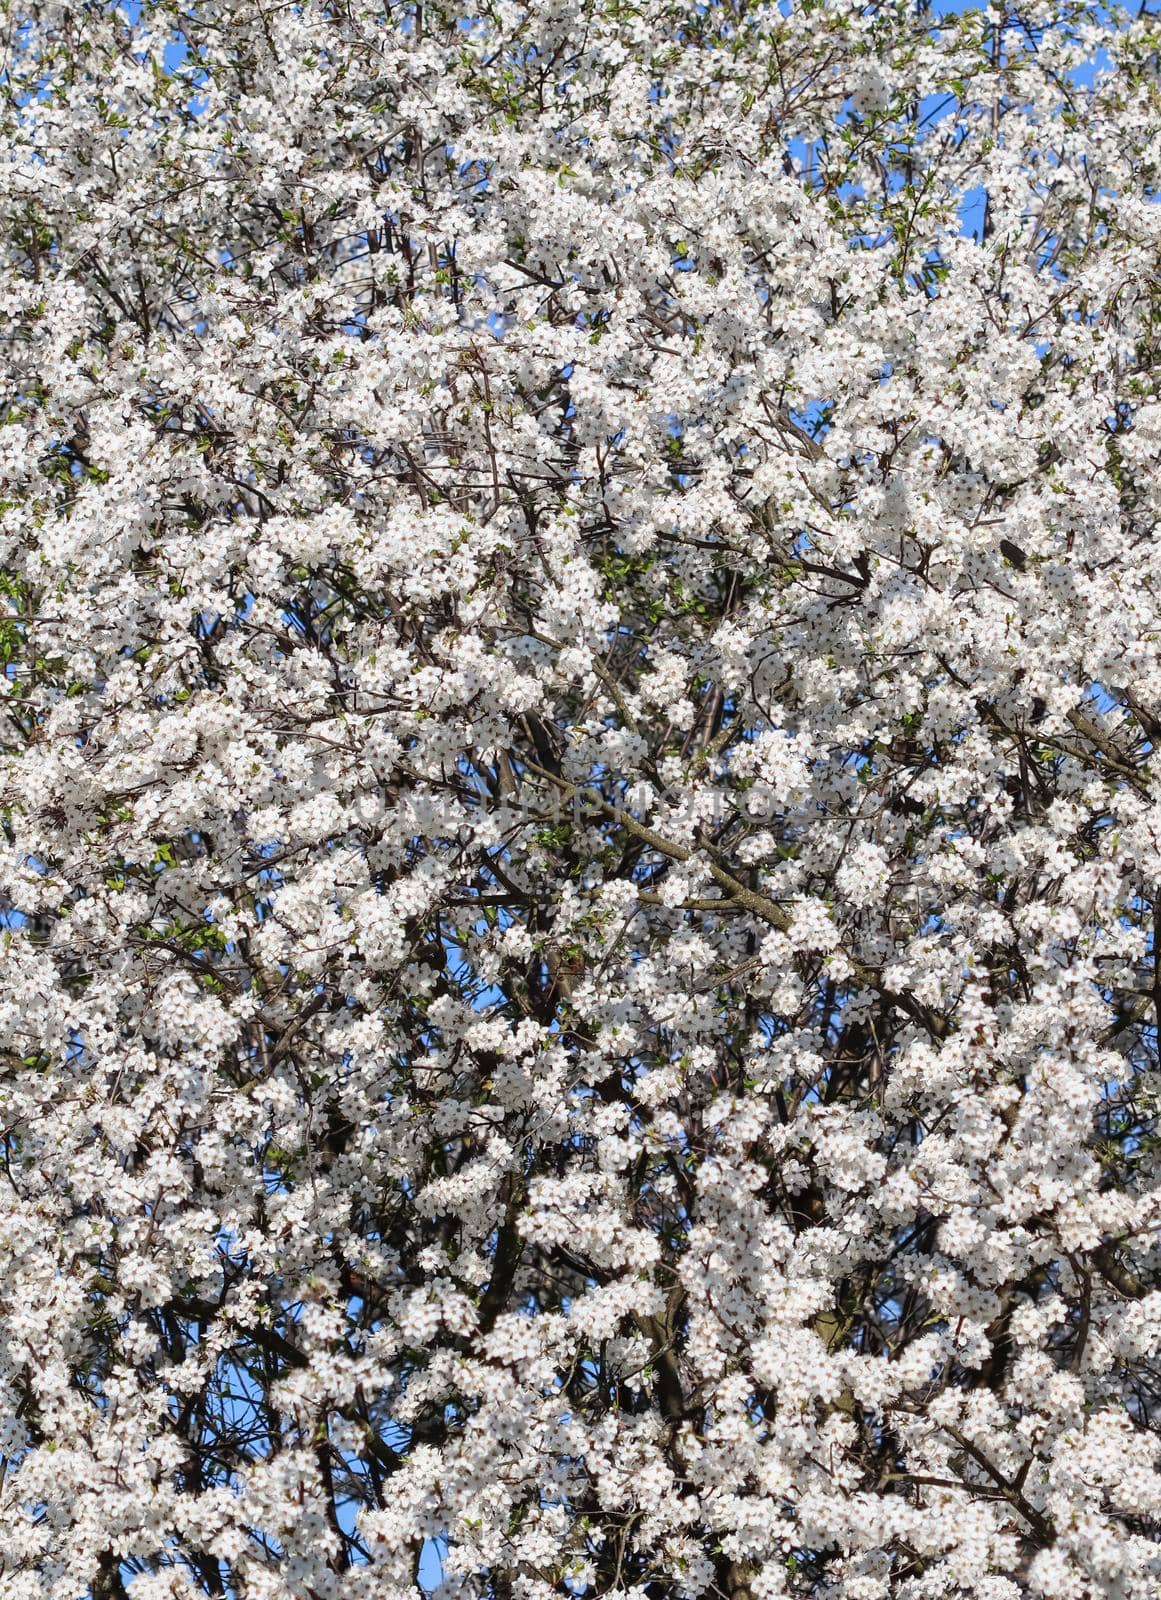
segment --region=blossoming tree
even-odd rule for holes
[[[480,0],[189,0],[9,0],[3,31],[0,526],[2,992],[0,996],[0,1594],[7,1600],[404,1600],[439,1582],[448,1597],[698,1600],[1156,1597],[1161,1591],[1161,1149],[1156,1132],[1161,996],[1161,479],[1160,24],[1047,1],[943,15],[913,0]]]

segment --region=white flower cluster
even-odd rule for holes
[[[745,7],[714,0],[497,0],[476,13],[427,0],[147,0],[139,6],[40,0],[9,15],[4,37],[0,199],[0,713],[0,1600],[599,1600],[1155,1600],[1161,1593],[1161,553],[1161,317],[1157,17],[1060,0],[989,10],[817,0]]]

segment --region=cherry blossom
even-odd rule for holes
[[[596,1600],[1152,1599],[1161,1592],[1161,789],[1151,761],[1161,731],[1159,21],[1061,0],[948,12],[921,2],[497,0],[470,14],[426,0],[142,0],[138,6],[33,0],[8,12],[3,55],[0,483],[1,941],[0,1593],[15,1600]]]

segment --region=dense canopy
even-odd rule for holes
[[[0,905],[0,1596],[19,1600],[411,1600],[440,1583],[447,1600],[1154,1599],[1161,1591],[1161,1151],[1157,1131],[1161,1002],[1161,478],[1161,21],[1046,0],[953,12],[908,0],[481,0],[479,9],[374,0],[7,0],[0,29]]]

